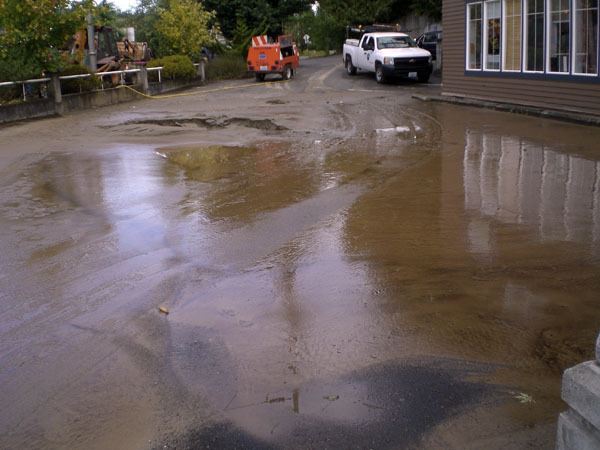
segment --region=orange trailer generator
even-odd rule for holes
[[[289,36],[279,36],[276,42],[269,42],[268,36],[254,36],[252,39],[252,45],[249,49],[247,59],[248,71],[253,72],[257,81],[264,81],[266,75],[274,73],[281,75],[283,79],[288,80],[292,78],[297,67],[299,67],[299,55],[297,47]]]

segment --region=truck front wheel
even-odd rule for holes
[[[381,63],[376,64],[375,72],[375,76],[377,83],[385,83],[386,79],[383,69],[383,67]]]
[[[346,64],[345,64],[348,75],[352,76],[357,74],[357,68],[353,65],[352,60],[350,55],[349,54],[346,58]]]

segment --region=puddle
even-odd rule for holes
[[[71,448],[94,441],[105,447],[122,437],[153,445],[282,448],[386,448],[418,446],[424,434],[435,439],[450,422],[457,448],[482,447],[493,438],[497,448],[551,447],[560,401],[561,370],[591,357],[600,316],[600,192],[599,130],[443,105],[423,105],[435,120],[424,121],[392,103],[371,109],[347,103],[337,129],[357,133],[349,138],[312,133],[300,142],[256,142],[245,147],[187,145],[167,148],[123,146],[103,152],[68,151],[26,158],[2,175],[0,187],[0,297],[4,304],[0,324],[3,363],[1,403],[13,406],[0,412],[1,428],[17,431],[6,438],[7,448],[43,447],[51,437]],[[187,127],[222,128],[234,124],[282,132],[276,122],[233,118],[170,118],[146,123],[169,131]],[[520,403],[513,393],[523,393],[536,401]],[[531,437],[540,427],[545,434],[538,441]],[[242,140],[234,129],[229,136],[233,143]],[[159,314],[158,306],[168,307],[169,316]],[[485,416],[463,416],[484,409]]]
[[[293,449],[318,448],[406,448],[414,445],[430,430],[446,419],[485,397],[493,398],[492,389],[480,383],[460,381],[469,373],[475,373],[485,368],[448,361],[435,361],[416,366],[384,364],[353,372],[337,380],[321,379],[269,395],[262,401],[256,396],[253,401],[239,392],[224,410],[230,421],[195,429],[168,440],[159,442],[154,448],[203,447],[210,444],[222,448],[243,443],[251,448],[289,448]]]
[[[253,147],[203,146],[191,146],[187,147],[179,147],[175,148],[171,147],[158,149],[156,154],[185,169],[189,177],[201,181],[211,181],[234,173],[257,152],[257,148]]]
[[[600,162],[560,152],[551,146],[516,137],[486,134],[468,130],[465,137],[466,143],[464,165],[465,207],[469,210],[504,223],[523,224],[535,231],[538,239],[545,241],[580,242],[586,244],[600,242]]]

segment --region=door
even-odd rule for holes
[[[374,54],[375,42],[373,37],[369,37],[364,39],[359,50],[359,63],[358,67],[363,70],[369,71],[373,72],[375,65]]]

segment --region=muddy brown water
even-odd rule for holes
[[[285,134],[240,145],[131,146],[124,151],[81,154],[66,152],[28,155],[4,173],[0,187],[1,298],[5,306],[0,314],[2,405],[0,424],[6,447],[235,448],[498,448],[551,448],[560,401],[561,370],[592,358],[594,339],[600,326],[600,160],[596,149],[600,130],[503,114],[437,105],[403,110],[388,102],[385,117],[360,119],[360,104],[340,107],[347,117],[357,117],[347,137],[289,139]],[[157,306],[169,307],[169,316],[159,314]],[[179,127],[182,121],[158,125]]]

